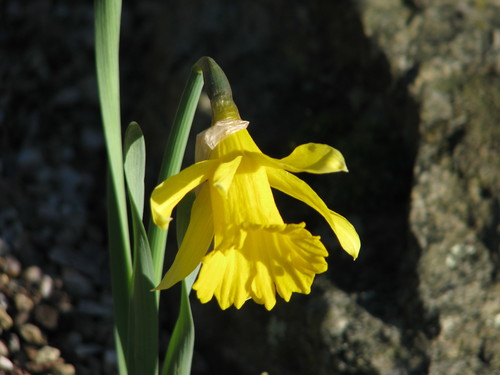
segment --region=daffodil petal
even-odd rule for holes
[[[354,227],[346,218],[330,209],[329,211],[331,219],[331,225],[343,249],[355,259],[358,257],[361,244],[359,236]]]
[[[208,250],[214,234],[213,227],[212,211],[209,196],[209,186],[205,184],[200,191],[194,203],[192,208],[190,221],[181,246],[177,253],[173,263],[165,275],[160,283],[155,289],[157,290],[169,288],[189,275],[198,265]]]
[[[220,163],[217,167],[214,173],[212,183],[217,189],[226,195],[232,183],[235,174],[242,160],[242,156],[240,155],[231,160],[227,162]]]
[[[327,264],[325,258],[328,254],[318,236],[313,236],[304,228],[305,224],[300,224],[288,224],[283,230],[273,233],[273,241],[266,238],[266,242],[273,242],[273,251],[266,251],[269,255],[269,262],[275,266],[267,268],[269,269],[278,294],[287,302],[290,300],[292,293],[297,292],[306,294],[310,293],[311,287],[315,274],[327,271]]]
[[[294,149],[290,155],[281,159],[272,158],[262,153],[250,152],[244,153],[248,156],[257,160],[263,165],[276,168],[283,169],[296,173],[301,172],[305,172],[317,174],[322,174],[338,172],[347,172],[348,170],[343,155],[336,149],[324,144],[310,143],[301,145]]]
[[[211,252],[203,259],[203,264],[197,281],[192,287],[197,291],[197,295],[201,302],[204,303],[211,300],[214,295],[223,311],[232,305],[239,309],[250,296],[246,285],[250,276],[250,266],[248,262],[240,251],[234,249],[230,249],[225,251],[219,251],[215,250]]]
[[[316,273],[326,272],[327,266],[325,258],[328,254],[318,236],[313,236],[304,228],[305,224],[260,225],[256,224],[245,224],[239,229],[246,234],[233,234],[232,237],[241,237],[246,239],[240,248],[232,247],[227,249],[221,248],[216,248],[202,259],[202,267],[197,281],[193,287],[197,292],[198,297],[203,303],[209,301],[215,296],[221,308],[225,309],[234,304],[236,308],[240,308],[248,298],[252,298],[256,302],[264,305],[269,311],[276,305],[276,291],[285,301],[289,301],[293,292],[309,293]]]
[[[324,202],[309,185],[289,172],[279,169],[271,168],[267,168],[269,182],[272,187],[305,203],[320,213],[326,220],[336,235],[343,249],[355,259],[356,259],[359,253],[360,245],[360,239],[355,229],[349,221],[342,216],[330,210]]]
[[[197,163],[185,169],[176,175],[170,177],[155,188],[151,196],[151,203],[152,217],[155,224],[165,230],[171,220],[171,214],[173,209],[187,193],[195,188],[210,177],[218,163],[215,159]]]
[[[250,266],[239,249],[243,244],[247,233],[232,224],[227,230],[223,238],[216,238],[217,240],[213,250],[202,259],[202,266],[197,281],[192,288],[196,290],[198,297],[202,303],[208,302],[214,295],[218,301],[221,308],[226,309],[234,304],[239,309],[250,296],[247,286],[250,275]]]
[[[343,155],[336,149],[330,146],[324,144],[308,143],[296,147],[290,155],[278,161],[284,165],[284,169],[294,172],[306,172],[320,174],[330,173],[342,171],[347,172],[347,167]]]
[[[223,253],[218,251],[212,251],[204,257],[201,268],[196,281],[193,285],[193,289],[197,291],[197,296],[201,303],[207,303],[213,298],[215,291],[220,285],[227,267],[227,261]],[[223,304],[225,305],[220,304],[221,308],[225,309],[231,305]]]

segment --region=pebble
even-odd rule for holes
[[[0,355],[0,370],[5,371],[12,371],[14,368],[14,366],[12,362],[6,357],[2,355]]]
[[[9,305],[9,302],[5,294],[0,292],[0,309],[8,310],[7,309]],[[5,276],[7,275],[2,275]],[[1,276],[0,278],[1,280]]]
[[[16,277],[20,274],[21,270],[21,263],[15,258],[11,256],[7,256],[4,260],[4,266],[3,264],[4,271],[6,274],[12,278]]]
[[[31,266],[27,268],[24,270],[23,275],[24,280],[28,282],[28,283],[37,284],[41,282],[42,276],[42,270],[37,266]]]
[[[70,364],[62,363],[53,367],[52,371],[53,375],[75,375],[76,371],[74,366]]]
[[[42,297],[42,298],[46,299],[50,297],[51,296],[53,291],[54,285],[53,278],[48,275],[44,275],[41,280],[40,287],[40,293]]]
[[[0,339],[0,356],[8,356],[9,354],[9,350],[7,346],[2,339],[1,341]]]
[[[26,295],[22,293],[19,293],[15,295],[15,305],[18,311],[30,311],[32,310],[34,306],[34,302]]]
[[[28,322],[30,318],[30,312],[26,311],[20,311],[16,313],[14,320],[14,324],[15,326],[19,326],[24,324]]]
[[[1,273],[0,276],[0,288],[4,289],[8,284],[10,280],[9,276],[7,274],[3,273]]]
[[[19,351],[21,347],[20,340],[18,336],[16,334],[12,333],[10,336],[8,343],[9,349],[11,353],[14,353],[19,352]]]
[[[13,321],[12,317],[8,314],[6,310],[2,308],[0,308],[0,327],[5,330],[9,330],[12,326],[13,325]]]
[[[36,363],[43,364],[51,362],[54,362],[60,358],[61,353],[59,349],[46,345],[48,346],[44,346],[39,350],[38,350],[35,357],[34,358],[34,362]]]
[[[33,344],[42,345],[46,344],[46,341],[39,327],[36,326],[30,323],[26,323],[26,324],[21,325],[19,330],[20,332],[21,337],[27,342]]]
[[[72,295],[81,298],[90,296],[93,292],[93,288],[91,283],[89,279],[76,270],[70,267],[68,267],[63,270],[63,280],[66,290]]]
[[[59,317],[59,313],[57,309],[49,305],[45,304],[41,304],[36,307],[34,311],[34,315],[36,322],[41,324],[45,328],[52,330],[56,328],[58,324]]]

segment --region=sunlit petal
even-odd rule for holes
[[[309,143],[298,146],[289,156],[278,160],[283,164],[283,168],[292,172],[306,172],[320,174],[336,172],[342,171],[347,172],[347,167],[343,155],[336,149],[330,146],[324,144]]]
[[[232,159],[227,162],[220,163],[215,170],[212,182],[213,186],[220,190],[225,195],[226,195],[232,183],[235,174],[242,160],[242,156],[241,155]]]
[[[268,310],[272,309],[276,303],[276,291],[285,301],[289,301],[293,292],[309,293],[315,274],[326,271],[327,264],[324,258],[328,253],[318,237],[310,234],[304,227],[304,223],[298,224],[262,226],[256,225],[244,225],[240,230],[246,232],[245,239],[240,248],[233,247],[226,249],[220,246],[203,258],[203,264],[197,281],[194,286],[201,301],[205,302],[211,300],[214,295],[224,310],[233,304],[239,309],[250,296],[258,303],[264,304]]]
[[[205,302],[210,301],[214,295],[218,301],[221,308],[226,309],[232,305],[239,309],[250,296],[247,285],[250,275],[250,265],[241,252],[235,249],[229,249],[225,251],[213,251],[206,256],[203,260],[203,264],[197,281],[192,287],[197,291],[197,295],[201,302]]]
[[[151,196],[151,204],[152,216],[154,223],[163,229],[168,228],[168,224],[171,220],[171,214],[173,209],[187,193],[195,188],[206,180],[213,172],[218,163],[214,160],[210,160],[197,163],[185,169],[178,174],[169,178],[155,188]]]
[[[190,221],[181,246],[177,253],[173,263],[163,278],[161,282],[156,288],[157,290],[169,288],[186,277],[197,267],[201,260],[208,250],[214,234],[210,200],[209,197],[209,187],[205,184],[200,191],[193,205],[191,215]]]
[[[222,140],[213,151],[210,156],[211,159],[219,158],[235,153],[249,152],[262,153],[258,147],[255,143],[246,129],[243,129],[229,135]]]
[[[303,172],[322,174],[338,172],[347,172],[348,170],[343,156],[339,151],[327,145],[313,143],[309,143],[298,146],[288,157],[280,159],[272,158],[262,153],[246,152],[245,155],[256,160],[260,164],[268,167],[287,170],[294,173]]]
[[[329,209],[324,202],[308,184],[292,174],[286,171],[272,168],[268,168],[268,178],[272,187],[305,203],[320,213],[327,221],[337,236],[343,249],[355,259],[356,259],[359,253],[360,245],[360,239],[354,227],[345,218]]]

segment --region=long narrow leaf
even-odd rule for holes
[[[127,128],[124,139],[125,158],[124,163],[124,169],[129,197],[134,203],[136,205],[137,211],[141,219],[143,215],[144,201],[144,184],[145,174],[146,154],[144,137],[139,125],[135,122],[131,122]]]
[[[194,116],[200,96],[203,83],[203,78],[199,69],[193,67],[183,92],[166,148],[159,174],[158,180],[162,181],[171,176],[179,172],[184,154],[189,134]],[[162,274],[165,249],[167,235],[167,231],[159,228],[151,222],[149,226],[148,235],[150,242],[155,273],[155,285],[160,282]]]
[[[128,318],[127,314],[130,294],[130,282],[132,271],[130,245],[123,171],[123,162],[121,134],[119,83],[119,64],[118,60],[121,4],[121,0],[95,0],[95,45],[97,76],[104,132],[108,157],[108,216],[109,246],[114,306],[114,319],[118,338],[121,342],[116,344],[118,360],[122,362],[125,354],[119,350],[126,350]],[[123,363],[119,363],[120,374],[125,375]]]
[[[187,284],[184,279],[181,283],[181,301],[179,315],[172,335],[170,339],[164,364],[162,371],[162,375],[189,375],[191,371],[194,343],[194,325],[189,300],[189,294]]]
[[[179,314],[171,337],[168,345],[167,352],[162,370],[162,375],[189,375],[191,370],[195,336],[194,325],[189,300],[189,295],[194,279],[198,272],[199,267],[189,275],[186,279],[181,282],[181,297]],[[177,208],[177,233],[178,247],[181,244],[189,222],[191,208],[195,198],[194,193],[190,193],[181,201]]]
[[[183,198],[177,207],[176,214],[176,231],[178,247],[180,248],[181,245],[188,227],[191,215],[191,210],[196,196],[194,192],[190,192]],[[192,273],[185,278],[186,285],[187,289],[188,296],[190,292],[195,279],[199,270],[198,266]]]
[[[145,152],[144,138],[139,126],[135,123],[131,123],[127,129],[124,140],[125,160],[124,167],[133,226],[133,240],[134,262],[132,282],[132,293],[129,311],[129,339],[127,349],[127,359],[128,371],[130,375],[156,375],[158,371],[158,313],[155,293],[150,291],[154,286],[154,271],[148,239],[142,221],[142,214],[144,198]]]

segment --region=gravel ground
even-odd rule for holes
[[[18,1],[0,2],[0,86],[0,258],[0,372],[17,374],[112,374],[115,361],[112,342],[111,303],[106,249],[105,202],[105,160],[95,85],[93,58],[92,6],[85,4],[70,5],[49,1],[38,1],[26,5]]]

